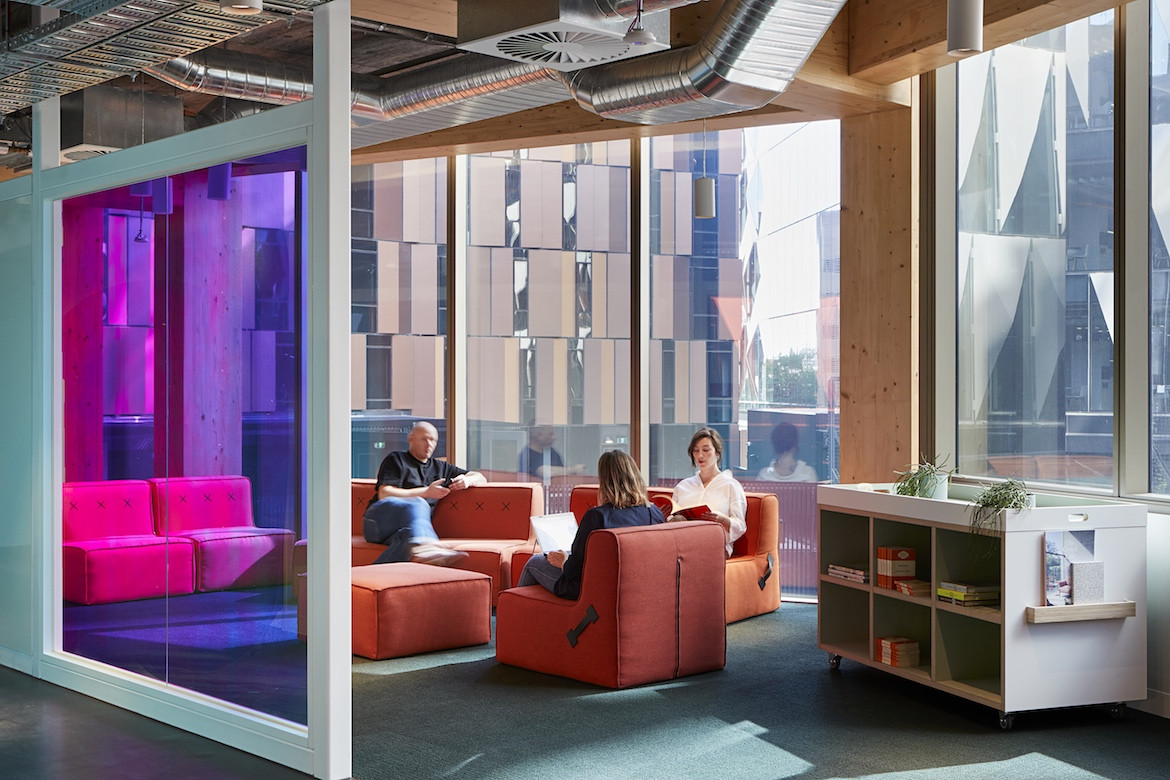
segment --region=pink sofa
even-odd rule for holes
[[[150,484],[139,479],[65,483],[63,488],[62,536],[63,598],[81,604],[93,604],[190,594],[194,589],[194,547],[190,538],[157,536],[153,521]]]
[[[538,585],[509,589],[500,594],[496,612],[496,658],[503,663],[613,688],[620,688],[722,669],[726,660],[726,630],[724,616],[724,546],[722,529],[715,523],[699,522],[598,530],[589,535],[579,598],[575,601],[559,598]]]
[[[501,587],[507,587],[512,581],[512,559],[515,552],[537,549],[529,518],[545,513],[542,486],[536,482],[513,483],[489,483],[452,493],[436,505],[432,519],[437,535],[445,544],[468,553],[468,557],[457,568],[488,574],[492,579],[492,604],[496,603]],[[385,550],[385,546],[364,541],[362,516],[374,493],[374,480],[352,479],[351,487],[352,566],[370,565]]]
[[[290,583],[295,534],[288,529],[257,527],[254,522],[250,479],[241,476],[151,478],[156,528],[157,534],[188,538],[194,545],[198,592]]]

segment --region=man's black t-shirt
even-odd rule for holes
[[[453,479],[468,472],[467,470],[433,458],[424,463],[420,462],[407,451],[396,451],[388,454],[381,464],[378,472],[374,500],[378,500],[380,486],[387,485],[407,489],[426,487],[437,480]],[[434,507],[439,499],[427,499],[429,504]]]

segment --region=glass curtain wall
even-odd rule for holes
[[[650,455],[649,474],[653,484],[670,485],[694,473],[687,451],[692,434],[703,425],[715,428],[724,439],[723,468],[732,470],[748,491],[777,492],[784,508],[784,542],[780,560],[785,596],[815,596],[815,481],[836,479],[838,430],[840,135],[838,122],[826,122],[653,138],[650,144]],[[715,178],[716,212],[714,218],[694,218],[692,181],[703,175]]]
[[[407,449],[406,437],[414,420],[433,422],[439,433],[436,457],[446,457],[447,243],[447,160],[440,158],[354,167],[351,179],[352,226],[351,263],[352,312],[351,316],[352,476],[373,479],[387,452]]]
[[[1150,288],[1150,391],[1149,491],[1163,495],[1170,494],[1170,362],[1170,213],[1170,0],[1154,0],[1151,4],[1150,53],[1150,177],[1151,191],[1149,280]]]
[[[571,485],[595,479],[599,453],[611,449],[630,450],[630,158],[628,141],[615,141],[467,156],[468,185],[467,310],[468,463],[493,479],[543,481],[549,511],[567,511]]]
[[[957,461],[960,472],[1105,488],[1113,486],[1115,314],[1114,309],[1114,18],[1109,11],[958,63],[957,170]]]
[[[301,147],[63,200],[61,319],[64,402],[63,591],[63,650],[297,723],[307,724],[306,647],[298,638],[296,575],[304,570],[303,548],[295,543],[304,536],[304,401],[305,149]]]

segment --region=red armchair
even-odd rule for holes
[[[730,623],[776,610],[780,605],[780,576],[778,558],[779,524],[779,506],[775,494],[747,493],[746,532],[734,544],[731,557],[726,559],[726,622]],[[574,486],[570,499],[570,509],[579,521],[587,510],[597,505],[597,485]],[[647,492],[652,499],[657,496],[671,497],[674,489],[667,487],[650,487]],[[523,562],[518,559],[513,566],[522,566]]]
[[[244,476],[151,478],[157,534],[189,538],[195,546],[196,586],[197,591],[211,591],[289,583],[295,536],[289,529],[258,527],[254,524],[250,480]]]
[[[153,522],[150,484],[139,479],[65,483],[63,488],[62,536],[63,598],[79,604],[93,604],[190,594],[194,588],[194,555],[192,541],[183,537],[165,537],[156,535]]]
[[[597,530],[588,538],[580,596],[575,602],[557,597],[538,585],[506,590],[500,594],[496,614],[496,658],[502,663],[618,689],[724,668],[726,658],[726,629],[724,619],[724,545],[722,529],[714,523],[700,522]]]

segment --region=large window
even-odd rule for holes
[[[630,357],[629,142],[607,142],[468,156],[467,353],[469,463],[493,477],[543,481],[551,509],[567,510],[570,485],[594,474],[600,452],[615,448],[629,450],[630,398]]]
[[[304,537],[304,400],[305,153],[301,147],[64,200],[62,211],[61,318],[64,411],[63,582],[62,649],[296,723],[307,724],[306,647],[298,638],[293,562],[296,541]]]
[[[1154,0],[1151,10],[1150,50],[1151,54],[1150,89],[1150,203],[1149,265],[1150,281],[1150,443],[1149,490],[1154,493],[1170,494],[1170,253],[1167,248],[1170,244],[1170,0]]]
[[[726,441],[724,465],[745,480],[785,476],[774,465],[773,432],[778,425],[795,427],[798,459],[806,462],[822,480],[835,478],[837,467],[837,381],[839,270],[839,132],[837,122],[827,122],[652,139],[650,192],[651,314],[650,369],[651,478],[672,483],[693,472],[686,450],[693,431],[706,424],[717,428]],[[692,180],[704,174],[717,180],[715,218],[693,217]]]
[[[1115,317],[1114,312],[1114,21],[1110,11],[963,61],[958,66],[957,160],[957,458],[960,471],[977,476],[1013,476],[1032,480],[1110,488],[1113,483]]]
[[[780,554],[785,598],[816,597],[815,480],[835,480],[838,466],[839,244],[839,123],[824,122],[652,138],[650,173],[650,330],[649,357],[650,479],[654,484],[671,485],[695,472],[686,450],[697,428],[713,426],[724,439],[723,468],[731,469],[748,491],[777,493],[783,508],[784,540]],[[698,177],[715,178],[715,217],[695,217],[692,182]]]
[[[351,335],[353,433],[352,475],[373,478],[386,452],[406,449],[406,437],[414,420],[432,421],[440,433],[436,456],[446,456],[447,247],[446,200],[446,159],[426,159],[353,168],[352,176]]]

